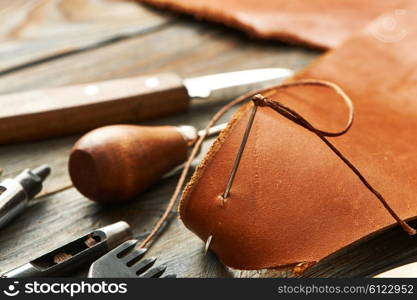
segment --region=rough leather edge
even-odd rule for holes
[[[206,167],[211,161],[214,156],[220,149],[225,140],[236,123],[253,104],[249,103],[246,103],[239,108],[234,114],[231,119],[228,123],[225,129],[222,130],[216,139],[211,146],[208,152],[205,156],[200,163],[189,181],[185,187],[178,208],[181,221],[184,223],[186,207],[188,203],[188,200],[193,190],[194,185],[196,184],[203,175]]]
[[[235,124],[240,121],[242,116],[254,105],[250,102],[241,106],[233,115],[231,119],[228,123],[225,129],[224,128],[211,146],[208,152],[200,163],[189,181],[185,187],[178,208],[180,219],[187,229],[191,230],[184,221],[186,218],[186,214],[188,201],[193,191],[194,186],[198,183],[199,180],[204,174],[206,167],[211,163],[212,159],[221,148],[223,144],[233,129]],[[297,262],[269,267],[268,269],[287,269],[295,275],[298,276],[302,275],[306,270],[317,263],[317,261],[303,261],[301,262]],[[249,267],[244,270],[261,270],[257,267]],[[228,265],[231,269],[242,270],[242,269],[232,265]]]
[[[234,114],[226,127],[219,135],[197,168],[192,177],[184,189],[182,197],[180,201],[179,210],[180,218],[184,225],[189,229],[184,221],[186,208],[189,198],[193,192],[193,188],[204,174],[205,169],[210,163],[212,159],[221,148],[234,126],[251,107],[251,103],[250,102],[241,106]],[[286,269],[291,270],[292,273],[297,276],[302,276],[307,270],[316,265],[321,261],[327,259],[332,256],[341,251],[345,251],[351,247],[354,247],[370,238],[398,225],[394,221],[393,223],[381,228],[362,237],[351,243],[324,257],[317,261],[303,261],[280,265],[272,266],[265,268],[260,268],[248,267],[244,269],[245,270],[278,269]],[[303,71],[309,69],[313,65],[317,64],[323,58],[321,58],[311,64],[306,68],[297,73],[294,77],[290,78],[286,82],[296,81],[299,77],[303,77]],[[275,89],[272,87],[261,92],[267,95],[269,91]],[[242,270],[244,270],[232,265],[228,265],[231,269]],[[406,219],[409,221],[417,219],[417,216]]]
[[[186,217],[186,208],[188,204],[188,201],[193,191],[194,186],[198,183],[199,179],[203,176],[206,168],[210,163],[212,159],[221,148],[226,139],[236,123],[240,120],[243,115],[254,105],[250,102],[241,106],[233,115],[231,119],[228,123],[225,129],[223,129],[211,146],[209,150],[196,169],[183,191],[178,208],[180,219],[187,229],[191,230],[184,221]],[[304,261],[302,262],[297,262],[269,267],[268,269],[287,269],[295,275],[298,276],[302,275],[306,270],[316,264],[318,261]],[[244,270],[261,270],[258,268],[250,267]],[[232,269],[243,270],[235,266],[228,265]],[[266,92],[270,90],[267,88]]]
[[[152,0],[137,0],[146,4],[163,9],[166,9],[191,16],[198,20],[203,20],[218,23],[244,32],[250,37],[259,39],[276,40],[293,45],[302,45],[313,49],[324,50],[330,49],[333,47],[319,43],[315,43],[309,40],[304,39],[294,34],[283,32],[279,32],[267,33],[259,31],[256,27],[247,24],[241,21],[237,18],[232,17],[223,13],[219,10],[208,9],[208,8],[194,10],[172,3],[162,3]]]
[[[180,218],[184,225],[189,229],[185,224],[181,212],[182,206],[185,206],[193,187],[202,175],[203,175],[205,166],[209,164],[212,158],[220,148],[234,125],[246,111],[250,106],[247,104],[242,106],[233,116],[228,125],[220,134],[211,147],[209,151],[197,168],[191,179],[185,188],[180,203],[179,212],[180,210]],[[286,268],[291,269],[294,274],[301,277],[307,270],[341,251],[345,251],[351,247],[354,247],[370,238],[398,225],[394,221],[392,224],[388,225],[366,235],[349,244],[342,247],[336,251],[324,257],[317,261],[302,261],[289,264],[271,266],[264,269],[282,269]],[[286,83],[292,82],[303,79],[309,79],[305,75],[310,69],[314,69],[316,65],[320,65],[323,60],[327,59],[327,56],[331,56],[336,49],[331,49],[317,58],[306,66],[298,71],[291,77],[283,81]],[[349,38],[343,42],[337,47],[342,47],[346,44],[350,43],[351,38]],[[366,28],[359,34],[354,35],[355,38],[364,34],[367,34]],[[274,89],[276,87],[272,87],[262,91],[262,94]],[[417,220],[417,216],[405,219],[405,221]],[[261,270],[258,268],[248,268],[244,270]],[[231,268],[234,269],[243,270],[242,269],[227,265]],[[140,1],[151,3],[153,1],[145,0]],[[314,78],[317,79],[324,79],[322,78]]]

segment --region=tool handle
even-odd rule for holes
[[[190,103],[187,91],[183,85],[181,78],[174,74],[166,73],[155,75],[122,79],[49,89],[25,92],[0,96],[0,144],[29,141],[87,131],[105,125],[120,123],[133,123],[149,119],[166,116],[185,111]]]
[[[187,156],[189,141],[181,132],[181,127],[164,126],[114,125],[103,127],[92,131],[83,136],[74,146],[69,157],[69,173],[74,186],[86,197],[105,204],[116,204],[130,200],[149,187],[169,171],[184,162]]]

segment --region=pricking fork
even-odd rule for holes
[[[164,272],[166,268],[164,265],[152,267],[157,259],[153,257],[141,260],[147,251],[145,248],[139,249],[134,249],[138,242],[137,240],[129,240],[120,245],[97,260],[91,265],[88,275],[89,278],[99,278],[118,277],[125,278],[129,277],[152,278],[160,277]]]

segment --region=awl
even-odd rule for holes
[[[124,220],[116,223],[100,228],[70,242],[29,262],[7,272],[1,275],[1,277],[8,278],[52,277],[67,276],[77,270],[88,267],[94,261],[106,253],[132,237],[130,227]]]
[[[176,74],[168,73],[107,81],[11,94],[0,96],[0,144],[27,141],[82,132],[105,125],[121,123],[133,123],[183,112],[187,110],[191,99],[219,99],[230,100],[247,91],[275,84],[292,75],[292,70],[281,68],[264,68],[183,79]]]
[[[98,202],[109,204],[115,204],[130,200],[157,182],[163,175],[185,162],[190,148],[200,136],[204,134],[205,130],[197,131],[193,126],[151,126],[129,125],[113,125],[96,129],[86,134],[74,145],[70,155],[68,166],[70,177],[75,187],[85,196]],[[209,136],[218,134],[228,124],[222,124],[210,128],[207,134]]]

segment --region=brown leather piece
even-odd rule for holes
[[[391,13],[398,8],[402,8],[409,0],[323,0],[217,0],[138,0],[152,5],[173,10],[192,15],[199,19],[205,19],[221,23],[244,31],[253,36],[266,39],[272,39],[322,48],[332,48],[338,45],[353,33],[360,30],[380,14],[387,12]]]
[[[280,115],[268,107],[259,107],[229,197],[223,207],[218,197],[223,193],[245,129],[252,103],[241,108],[215,143],[187,186],[180,207],[181,218],[186,226],[205,242],[212,233],[213,237],[210,247],[225,265],[239,269],[257,269],[291,265],[303,262],[316,262],[349,244],[394,224],[394,220],[375,197],[325,144],[311,132]],[[330,52],[305,70],[297,74],[293,80],[311,78],[330,81],[340,85],[352,99],[355,106],[355,119],[351,128],[345,135],[329,139],[362,173],[385,198],[398,215],[404,219],[415,217],[417,213],[417,69],[417,43],[416,10],[411,8],[397,18],[399,32],[405,33],[395,43],[375,37],[372,23],[367,29],[346,41],[340,48]],[[270,99],[279,101],[294,109],[319,129],[333,131],[342,128],[347,118],[347,110],[332,90],[321,87],[293,87],[289,88],[274,88],[262,94]]]

